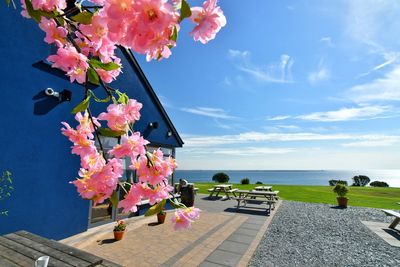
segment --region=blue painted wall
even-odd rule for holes
[[[50,53],[50,47],[43,42],[44,35],[35,22],[21,17],[18,10],[6,7],[4,1],[0,1],[0,22],[1,28],[0,51],[2,59],[0,66],[0,98],[2,102],[0,106],[1,129],[0,134],[1,145],[0,172],[7,170],[12,172],[14,191],[9,199],[0,202],[0,210],[9,210],[9,216],[0,216],[0,234],[7,233],[23,229],[52,239],[61,239],[86,230],[88,225],[89,201],[83,200],[79,197],[73,185],[68,183],[76,177],[79,166],[79,157],[70,154],[71,143],[60,134],[61,120],[75,125],[71,110],[83,98],[83,89],[78,85],[69,83],[68,79],[56,75],[57,71],[45,71],[32,65],[45,59]],[[168,137],[166,133],[171,127],[155,100],[149,94],[137,72],[124,57],[123,62],[124,72],[113,86],[124,90],[132,97],[143,103],[142,118],[134,127],[144,133],[145,137],[152,142],[172,147],[181,146],[179,136]],[[49,86],[58,91],[65,89],[72,91],[72,101],[58,104],[56,100],[45,96],[42,91]],[[158,121],[159,125],[158,129],[148,130],[148,122]],[[94,114],[98,114],[98,108],[94,108]],[[101,88],[94,90],[101,92]]]

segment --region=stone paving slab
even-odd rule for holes
[[[277,203],[276,209],[268,216],[263,212],[241,209],[237,212],[234,200],[208,200],[199,194],[195,201],[195,206],[203,210],[199,220],[192,224],[192,230],[174,231],[168,217],[173,215],[169,213],[165,224],[159,225],[155,223],[157,217],[141,217],[128,220],[128,229],[123,240],[115,242],[112,235],[112,225],[102,227],[99,235],[95,236],[96,229],[91,229],[86,233],[67,239],[66,242],[74,243],[82,249],[125,266],[246,266],[265,232],[280,203]]]
[[[400,249],[400,230],[388,228],[388,223],[377,222],[367,221],[360,221],[373,232],[383,239],[386,242],[392,246],[399,247]]]

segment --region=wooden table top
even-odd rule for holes
[[[79,266],[120,267],[121,266],[84,251],[68,246],[59,242],[36,235],[26,231],[20,231],[0,236],[0,266],[27,266],[31,267],[35,265],[35,260],[44,255],[50,256],[48,267],[54,266],[61,267]]]

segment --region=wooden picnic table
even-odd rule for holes
[[[0,266],[8,266],[13,267],[22,266],[30,267],[35,266],[35,260],[44,255],[51,256],[47,267],[64,267],[79,266],[118,267],[122,267],[122,266],[101,258],[89,253],[66,245],[59,242],[36,235],[26,231],[20,231],[0,236]]]
[[[272,191],[272,186],[256,186],[254,189],[254,190],[259,191]]]
[[[278,196],[279,191],[261,191],[251,190],[253,191],[247,190],[237,190],[236,192],[237,196],[233,197],[233,199],[237,200],[238,204],[237,205],[237,209],[241,208],[240,204],[243,203],[243,207],[246,207],[247,202],[251,203],[255,203],[259,204],[264,203],[268,205],[268,210],[270,213],[271,209],[275,209],[275,203],[277,202]]]
[[[231,193],[235,196],[236,196],[235,193],[238,189],[232,189],[232,185],[230,184],[221,184],[217,185],[214,185],[212,189],[208,189],[208,192],[210,192],[209,198],[211,198],[212,197],[215,192],[217,198],[220,192],[224,193],[227,199],[230,199],[229,193]]]

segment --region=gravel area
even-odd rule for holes
[[[249,266],[378,266],[400,266],[400,248],[391,246],[362,224],[361,221],[375,221],[388,223],[392,221],[392,217],[385,216],[383,212],[378,209],[355,207],[350,207],[346,209],[338,209],[329,205],[288,201],[284,201],[278,211],[252,258]]]

